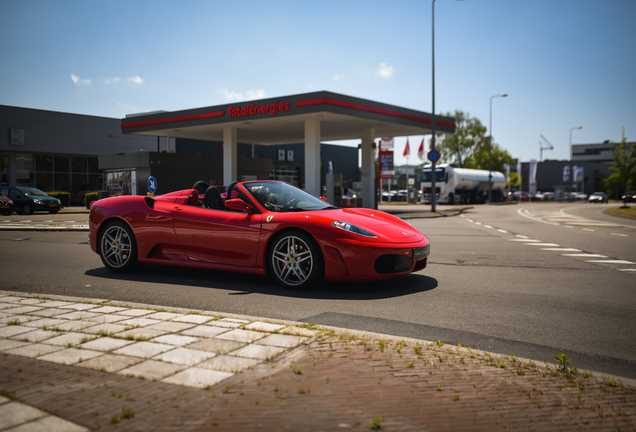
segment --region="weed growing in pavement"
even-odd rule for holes
[[[383,420],[383,417],[381,416],[377,416],[370,420],[369,422],[369,426],[371,430],[378,430],[382,429],[382,425],[381,424]]]
[[[294,374],[299,375],[301,375],[303,367],[301,366],[294,366],[293,369]]]
[[[20,321],[17,319],[13,320],[12,320],[7,323],[9,326],[18,325],[20,324]]]
[[[439,339],[436,343],[436,345],[439,347],[441,347],[445,344],[440,340]]]

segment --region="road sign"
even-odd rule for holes
[[[148,179],[148,188],[149,192],[153,193],[156,191],[157,187],[157,183],[156,179],[152,176],[151,175]]]
[[[440,152],[435,149],[429,151],[427,156],[429,161],[433,163],[435,163],[439,161],[440,159]]]

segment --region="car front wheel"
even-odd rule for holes
[[[324,275],[324,261],[320,248],[313,238],[304,232],[296,231],[288,232],[275,239],[269,254],[269,261],[270,273],[279,284],[284,287],[290,289],[305,289],[314,285],[321,280]]]
[[[24,215],[32,215],[33,213],[33,209],[30,204],[24,204],[23,209],[22,211]]]
[[[102,232],[99,239],[99,252],[101,260],[108,269],[114,272],[121,273],[131,271],[138,267],[137,256],[137,248],[134,236],[129,226],[123,222],[119,221],[115,221],[108,225]]]

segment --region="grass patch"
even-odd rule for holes
[[[606,211],[611,214],[622,216],[628,216],[626,217],[636,218],[636,205],[630,205],[632,206],[625,207],[621,207],[611,208],[607,210]]]

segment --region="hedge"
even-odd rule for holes
[[[60,200],[61,204],[62,207],[66,207],[70,206],[70,193],[65,191],[55,191],[51,192],[47,192],[47,194]]]
[[[89,192],[85,194],[84,200],[86,208],[89,209],[91,203],[98,200],[98,193],[96,192]]]

